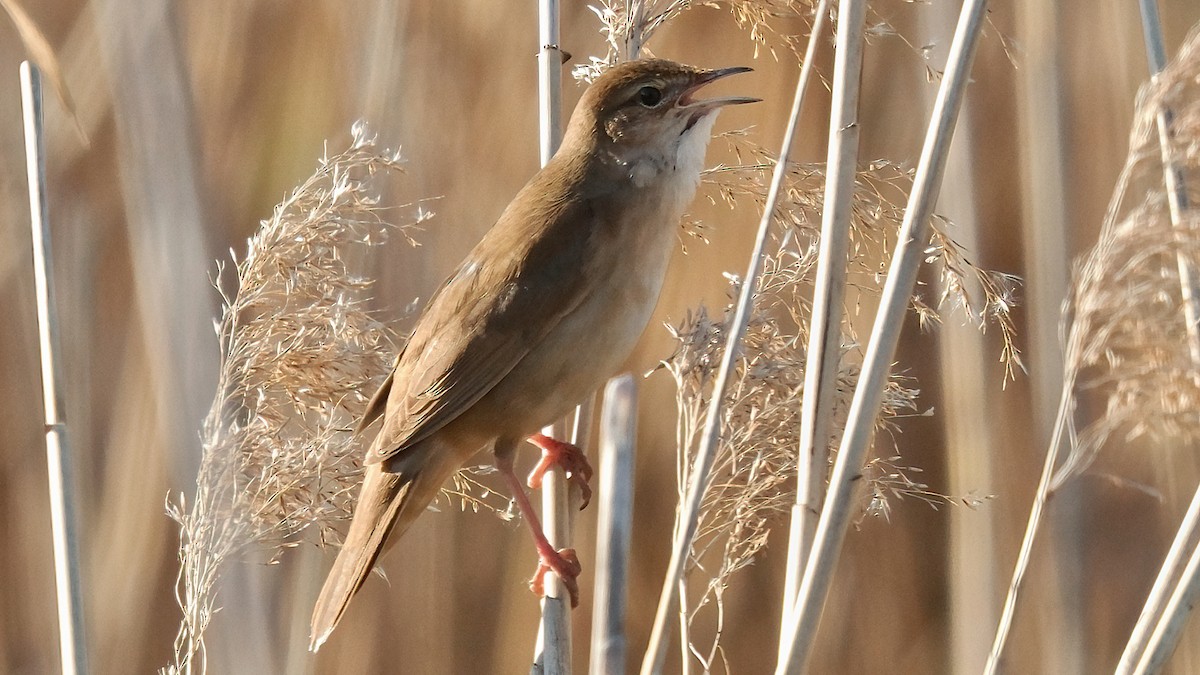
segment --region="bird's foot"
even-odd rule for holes
[[[543,434],[537,434],[530,437],[529,441],[540,448],[543,454],[541,460],[529,475],[527,481],[530,488],[540,488],[546,472],[557,465],[563,469],[569,481],[579,487],[582,499],[580,509],[585,508],[590,502],[592,491],[589,484],[593,471],[586,456],[580,448],[575,445],[554,439]]]
[[[573,549],[566,548],[544,554],[539,552],[539,564],[536,572],[529,582],[530,590],[540,597],[545,597],[544,578],[545,572],[554,571],[560,578],[564,587],[569,594],[572,608],[577,607],[579,602],[579,590],[577,578],[581,571],[581,566]]]

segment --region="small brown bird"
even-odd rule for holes
[[[722,77],[751,70],[743,67],[704,70],[663,60],[641,60],[614,66],[585,91],[572,116],[557,154],[527,184],[427,306],[394,369],[369,404],[359,431],[382,416],[383,423],[366,456],[366,473],[349,532],[314,608],[310,648],[315,651],[329,636],[387,544],[394,542],[428,506],[444,483],[475,453],[488,445],[534,535],[542,568],[557,571],[575,597],[579,566],[570,550],[555,551],[546,539],[513,468],[514,451],[525,438],[544,449],[544,459],[529,480],[534,487],[550,464],[561,463],[574,481],[585,483],[591,471],[577,448],[536,433],[540,428],[560,417],[619,369],[644,329],[655,306],[685,207],[694,196],[716,113],[722,106],[759,100],[741,97],[696,100],[697,89]]]

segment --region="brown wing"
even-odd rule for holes
[[[514,367],[584,299],[587,289],[584,281],[589,235],[600,219],[588,201],[557,199],[547,189],[542,173],[525,188],[437,295],[431,300],[394,372],[384,424],[367,458],[369,464],[387,459],[436,432],[472,406],[508,374]]]
[[[378,388],[368,403],[361,419],[352,433],[356,436],[360,434],[377,419],[384,414],[394,379],[396,367],[403,353],[402,349],[388,375]]]

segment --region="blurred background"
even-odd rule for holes
[[[90,144],[85,147],[56,99],[47,96],[49,204],[80,520],[88,647],[96,673],[150,672],[168,663],[180,615],[174,594],[179,534],[163,510],[166,495],[194,490],[201,421],[212,399],[218,356],[211,322],[220,309],[208,277],[292,188],[312,173],[318,156],[347,146],[352,122],[365,118],[384,145],[402,147],[410,170],[388,202],[441,196],[418,249],[392,243],[368,263],[382,316],[392,319],[442,281],[537,167],[536,4],[528,1],[250,0],[208,2],[40,0],[23,4],[57,52]],[[979,265],[1024,277],[1017,328],[1028,371],[1004,387],[998,332],[981,335],[952,317],[936,331],[907,330],[897,361],[921,384],[921,409],[937,413],[903,420],[896,445],[935,491],[995,495],[977,510],[931,507],[914,499],[894,504],[890,520],[867,519],[849,536],[818,640],[813,673],[970,673],[982,669],[1045,450],[1062,374],[1057,328],[1072,259],[1093,244],[1126,150],[1135,94],[1148,72],[1135,0],[1021,0],[995,4],[977,58],[940,211],[959,224],[954,234]],[[385,561],[389,583],[372,578],[320,656],[305,653],[308,614],[332,555],[309,546],[289,551],[278,567],[249,563],[230,570],[208,646],[214,673],[519,673],[529,669],[538,607],[524,584],[536,561],[526,532],[489,515],[445,511],[424,516]],[[1200,472],[1185,447],[1174,454],[1111,451],[1055,497],[1017,617],[1008,673],[1092,673],[1113,668]],[[0,438],[0,672],[43,673],[58,669],[52,560],[18,76],[23,49],[11,24],[0,20],[0,307]],[[862,106],[862,162],[880,158],[915,165],[935,88],[926,68],[940,69],[960,3],[873,2]],[[653,54],[702,66],[754,65],[756,72],[725,87],[766,101],[724,112],[717,130],[750,127],[753,141],[777,149],[799,67],[789,50],[758,51],[724,2],[684,12],[647,45]],[[630,616],[631,655],[642,653],[667,560],[674,505],[673,386],[663,372],[643,380]],[[754,208],[728,209],[699,198],[692,213],[707,224],[708,245],[693,243],[677,259],[654,321],[628,367],[643,374],[673,347],[662,322],[677,323],[689,308],[724,306],[727,273],[744,271],[759,214]],[[783,520],[758,563],[735,577],[728,594],[724,643],[732,673],[766,673],[774,663],[787,524]],[[563,3],[562,46],[578,64],[606,47],[586,3]],[[809,98],[795,161],[824,162],[829,93],[817,86]],[[1195,0],[1160,0],[1169,54],[1200,17]],[[1200,626],[1189,627],[1169,672],[1200,672]],[[576,617],[576,664],[585,668],[591,606],[587,589]],[[578,546],[588,589],[595,511],[578,518]],[[778,18],[779,34],[807,35],[808,20]],[[733,161],[724,143],[714,142],[708,162]],[[825,43],[817,67],[829,76],[833,50]],[[568,108],[583,89],[564,77]]]

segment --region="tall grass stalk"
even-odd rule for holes
[[[539,0],[538,11],[539,152],[541,165],[545,166],[557,151],[562,139],[561,66],[559,0]],[[571,613],[568,592],[555,572],[548,571],[543,574],[544,596],[541,601],[541,616],[531,672],[537,675],[568,675],[572,672]],[[572,518],[568,484],[562,469],[555,467],[546,474],[542,489],[542,514],[544,533],[554,549],[570,547]],[[546,430],[547,435],[557,438],[562,437],[561,424]],[[583,439],[571,438],[571,442],[580,443]],[[576,418],[580,416],[581,409],[576,409]]]
[[[841,354],[842,321],[850,227],[850,207],[854,189],[859,140],[858,108],[865,41],[864,28],[867,2],[850,1],[839,3],[826,174],[819,253],[805,368],[804,398],[802,403],[796,503],[794,508],[780,630],[778,661],[784,663],[804,568],[813,545],[814,524],[825,487],[833,400]]]
[[[826,391],[826,406],[809,405],[807,395],[802,408],[802,432],[796,482],[796,503],[792,510],[789,536],[780,640],[783,645],[783,628],[788,624],[806,552],[810,549],[814,511],[811,506],[811,501],[824,485],[826,452],[815,452],[812,438],[815,428],[810,415],[827,411],[830,392]],[[794,97],[788,129],[784,139],[776,170],[773,175],[768,201],[760,227],[766,227],[777,199],[786,171],[779,170],[779,166],[786,164],[813,68],[817,45],[821,43],[829,13],[830,0],[820,0],[814,11],[814,20],[802,63]],[[816,341],[816,315],[810,334],[809,360],[806,364],[806,374],[817,372],[810,345]],[[834,374],[836,380],[837,355],[841,354],[838,348],[833,350]],[[847,212],[843,229],[849,231],[849,217]],[[837,269],[845,271],[845,265],[837,265]],[[849,167],[854,168],[853,157]],[[846,252],[844,243],[842,259]]]
[[[1158,645],[1163,644],[1167,635],[1166,629],[1160,635],[1157,629],[1173,600],[1171,592],[1173,582],[1176,589],[1183,586],[1184,571],[1188,563],[1188,547],[1194,543],[1197,529],[1200,525],[1200,490],[1197,490],[1183,519],[1143,608],[1115,671],[1115,675],[1125,675],[1155,671],[1148,668],[1151,663],[1159,660],[1147,658],[1147,647],[1153,638]],[[1192,557],[1196,553],[1193,547]]]
[[[45,179],[45,152],[41,77],[37,68],[28,60],[20,65],[20,74],[30,211],[43,398],[45,431],[61,664],[63,675],[87,674],[88,670],[84,630],[83,602],[78,549],[78,537],[71,477],[70,454],[64,408],[62,367],[59,358],[58,321],[52,275],[51,241]]]
[[[831,479],[791,622],[789,639],[776,673],[802,673],[814,642],[818,624],[852,511],[852,493],[870,443],[876,417],[907,308],[924,254],[924,244],[929,234],[929,224],[980,31],[985,16],[986,0],[969,0],[963,5],[915,176],[914,183],[869,342]]]
[[[834,67],[825,189],[816,283],[814,288],[801,417],[800,474],[797,478],[797,508],[802,519],[795,526],[801,541],[796,557],[789,557],[783,616],[787,619],[781,626],[780,649],[784,646],[804,564],[814,535],[814,519],[818,514],[826,482],[828,451],[831,436],[832,402],[842,350],[842,331],[852,195],[854,191],[860,132],[858,113],[865,35],[866,1],[850,0],[839,4],[836,57]]]
[[[1194,560],[1200,550],[1197,534],[1200,530],[1200,488],[1197,489],[1160,569],[1117,667],[1116,674],[1156,672],[1173,649],[1178,631],[1171,622],[1181,625],[1190,614],[1191,602],[1181,604],[1181,591],[1191,585],[1186,572],[1195,573]],[[1186,232],[1181,215],[1189,207],[1183,169],[1175,158],[1173,148],[1172,111],[1164,106],[1157,111],[1156,118],[1169,211],[1173,231],[1181,236]],[[1200,375],[1200,328],[1197,324],[1197,279],[1188,257],[1181,250],[1176,257],[1181,289],[1189,352],[1198,377]],[[1139,0],[1139,7],[1151,76],[1156,78],[1166,66],[1166,53],[1156,0]],[[1185,560],[1188,545],[1193,546],[1192,560]],[[1174,593],[1168,597],[1172,582],[1176,584]]]
[[[632,376],[626,374],[609,381],[605,389],[601,426],[598,502],[593,616],[591,636],[590,671],[591,675],[619,675],[626,672],[627,643],[625,622],[630,546],[632,535],[634,498],[633,494],[637,419],[637,390]]]
[[[641,674],[648,675],[661,672],[666,658],[668,622],[678,606],[687,558],[697,529],[703,497],[718,447],[724,398],[750,316],[775,208],[778,203],[787,172],[787,160],[797,129],[807,83],[811,73],[811,58],[819,30],[814,26],[808,54],[799,76],[788,125],[761,218],[753,250],[741,288],[733,321],[727,334],[720,367],[706,414],[705,425],[696,459],[692,468],[688,490],[677,519],[670,563],[664,580],[648,646],[642,663]],[[849,184],[853,186],[856,145],[847,165]],[[826,8],[827,2],[822,0],[821,8]],[[682,625],[686,627],[686,618],[681,618]],[[685,648],[684,663],[688,660]],[[826,13],[818,8],[821,16]]]
[[[1064,44],[1062,33],[1074,18],[1058,3],[1018,2],[1018,32],[1025,37],[1020,67],[1017,71],[1021,192],[1024,196],[1021,212],[1021,252],[1024,262],[1027,346],[1032,360],[1028,375],[1032,439],[1048,439],[1053,428],[1063,380],[1063,353],[1061,347],[1062,303],[1068,294],[1071,258],[1067,235],[1072,174],[1066,167],[1068,129],[1064,113],[1069,93],[1063,81]],[[1084,656],[1079,622],[1075,620],[1084,597],[1081,579],[1074,573],[1083,557],[1081,496],[1075,491],[1059,495],[1053,522],[1057,545],[1050,553],[1055,574],[1039,584],[1038,591],[1047,595],[1037,614],[1046,631],[1052,631],[1059,648],[1043,650],[1035,662],[1044,672],[1080,673]],[[975,617],[1000,615],[1002,596],[989,591],[987,603],[964,608],[973,619],[954,623],[981,627]],[[982,657],[975,656],[966,668],[977,671],[987,658],[993,636],[989,626],[984,626]],[[1002,589],[1005,569],[994,552],[989,556],[995,572],[988,585]],[[969,367],[958,364],[945,370],[970,372]],[[990,438],[976,427],[970,432],[980,438]],[[947,409],[947,421],[955,418]],[[958,450],[954,456],[968,454]]]
[[[1181,633],[1185,626],[1200,593],[1200,546],[1193,548],[1179,582],[1174,588],[1134,673],[1138,675],[1150,675],[1159,673],[1174,651]]]

